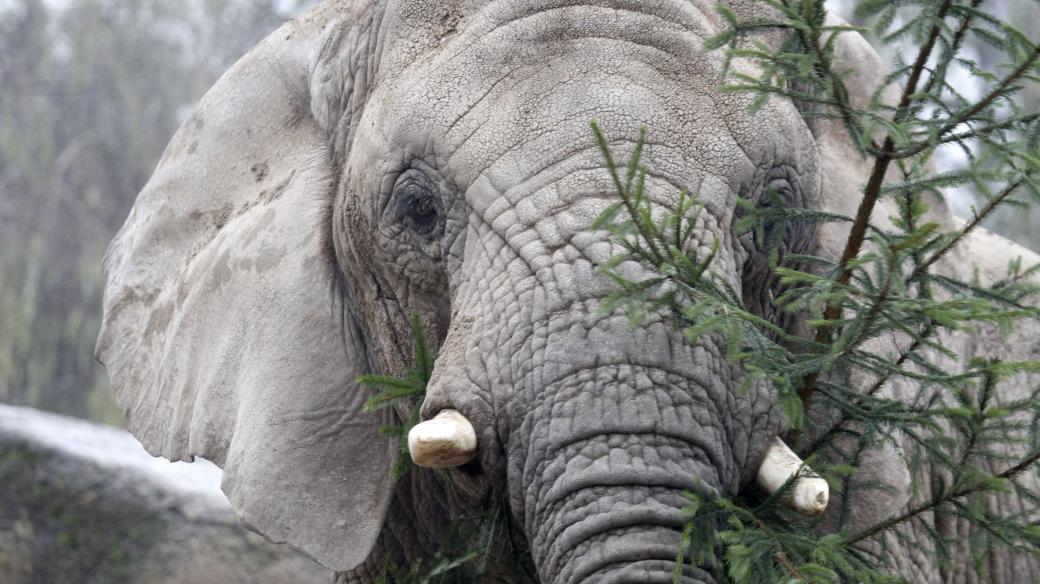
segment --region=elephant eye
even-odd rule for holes
[[[394,190],[398,201],[399,217],[413,230],[422,234],[427,234],[433,231],[437,226],[440,213],[436,187],[425,174],[420,171],[413,169],[408,171],[399,178]]]
[[[415,200],[412,204],[411,215],[412,219],[419,225],[427,225],[433,222],[437,216],[437,211],[434,197],[428,195]]]

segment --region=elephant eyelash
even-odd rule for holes
[[[437,220],[438,213],[435,196],[430,195],[426,195],[411,201],[411,208],[409,214],[414,224],[421,228],[432,228]]]

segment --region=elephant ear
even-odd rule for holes
[[[350,11],[327,2],[298,21],[286,25],[234,66],[213,88],[175,136],[107,254],[103,325],[96,357],[106,365],[128,427],[152,454],[175,460],[210,459],[224,468],[223,488],[242,522],[274,541],[290,543],[336,571],[352,570],[368,556],[381,529],[393,486],[389,471],[397,450],[397,441],[379,433],[389,414],[363,413],[366,392],[355,380],[366,371],[365,352],[332,248],[330,213],[335,182],[327,138],[310,112],[309,85],[328,22]]]

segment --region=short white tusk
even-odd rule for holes
[[[779,490],[790,478],[796,475],[804,463],[782,440],[776,437],[769,447],[758,471],[757,478],[759,484],[767,493],[772,494]],[[810,516],[818,516],[826,510],[829,499],[829,484],[824,480],[807,468],[802,473],[785,502],[788,507],[800,513]]]
[[[442,410],[431,420],[418,424],[410,430],[408,437],[408,444],[411,457],[414,463],[423,467],[438,469],[457,467],[467,463],[474,459],[477,453],[477,440],[474,428],[467,418],[456,410]]]

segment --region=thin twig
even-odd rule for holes
[[[998,195],[990,199],[981,211],[977,212],[969,223],[939,250],[935,252],[912,272],[907,281],[912,282],[925,275],[927,269],[949,252],[977,227],[1000,205],[1024,183],[1024,178],[1008,184]]]
[[[981,487],[976,486],[958,489],[952,492],[934,499],[862,532],[846,542],[851,545],[872,537],[895,526],[946,503],[985,490]],[[1022,472],[1040,461],[1040,449],[1018,464],[993,477],[1001,479],[1008,479]]]
[[[955,134],[949,134],[934,141],[925,141],[903,150],[898,150],[893,153],[893,157],[899,159],[911,158],[931,148],[938,146],[955,142],[961,142],[974,139],[980,136],[985,136],[997,131],[1009,129],[1020,124],[1031,124],[1040,118],[1040,114],[1034,113],[1015,117],[979,128]],[[944,128],[937,136],[941,136],[950,130]]]

